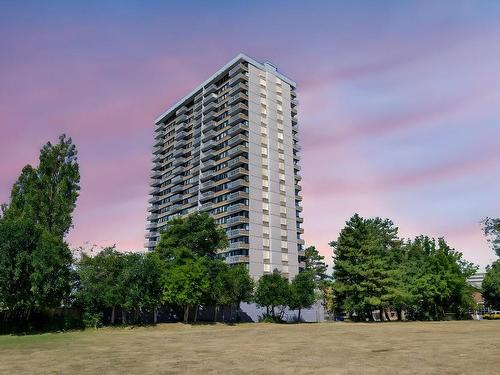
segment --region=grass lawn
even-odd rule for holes
[[[467,322],[387,323],[378,324],[332,323],[289,325],[263,324],[219,325],[198,325],[164,324],[153,327],[127,328],[109,328],[79,332],[60,333],[25,336],[0,336],[0,374],[161,374],[222,373],[245,374],[367,374],[500,374],[500,321],[465,321]]]

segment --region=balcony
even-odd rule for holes
[[[295,200],[298,201],[302,201],[302,197],[300,195],[296,195]]]
[[[201,189],[204,190],[212,188],[214,185],[214,181],[212,180],[208,180],[210,181],[203,182],[201,185]]]
[[[234,77],[229,80],[229,86],[232,87],[240,83],[246,84],[248,77],[246,74],[242,73],[239,74],[235,75]]]
[[[236,189],[237,188],[246,187],[248,183],[243,179],[239,179],[228,183],[227,188],[230,190]]]
[[[241,83],[239,83],[231,88],[231,90],[229,94],[231,97],[238,94],[239,93],[243,91],[243,92],[247,90],[247,85],[243,83],[239,82]]]
[[[240,255],[236,256],[232,256],[226,257],[226,262],[229,264],[249,263],[249,256],[243,255]]]
[[[212,93],[205,98],[204,102],[205,106],[208,104],[213,103],[211,102],[216,102],[218,98],[217,94],[213,93]]]
[[[153,179],[157,179],[161,177],[162,173],[161,171],[157,170],[153,170],[150,174],[150,178]]]
[[[247,111],[248,111],[248,107],[245,103],[241,102],[242,103],[239,103],[230,107],[229,111],[229,115],[233,115],[240,112]]]
[[[248,159],[242,156],[238,156],[238,157],[232,159],[227,162],[227,166],[229,167],[233,167],[239,165],[246,164],[248,163]]]
[[[296,107],[292,107],[291,110],[291,112],[292,116],[298,115],[297,114],[297,109]]]
[[[305,243],[304,239],[297,239],[297,244],[301,245],[305,245]]]
[[[234,157],[242,153],[247,153],[249,148],[243,145],[240,145],[236,147],[229,150],[228,152],[228,156]]]
[[[247,193],[243,191],[237,191],[239,192],[235,192],[228,195],[226,201],[231,201],[240,199],[244,199],[248,198],[248,193]]]
[[[210,160],[204,161],[201,167],[201,170],[204,171],[215,166],[215,160],[211,159]]]
[[[294,143],[293,145],[293,149],[296,151],[300,151],[302,148],[298,143]]]
[[[243,176],[248,174],[248,171],[244,168],[240,167],[232,170],[227,173],[227,178],[232,179],[234,178]]]
[[[172,171],[172,175],[176,175],[182,173],[184,170],[185,169],[181,166],[179,166],[175,168]]]
[[[213,152],[207,152],[203,154],[202,153],[201,160],[202,162],[206,162],[207,160],[211,159],[215,156]]]
[[[201,181],[205,181],[212,178],[214,175],[214,171],[210,170],[201,173],[200,177]]]
[[[209,131],[215,128],[216,126],[216,122],[212,120],[210,121],[204,121],[203,127],[203,131],[204,133]]]
[[[300,181],[301,181],[302,177],[300,175],[296,174],[295,175],[295,180]]]
[[[173,202],[172,203],[181,201],[182,199],[182,194],[175,194],[173,195],[169,198],[169,202]]]
[[[232,250],[243,249],[247,249],[249,248],[249,244],[244,242],[238,241],[240,242],[234,242],[230,243],[228,249]]]
[[[300,165],[299,165],[296,163],[294,163],[294,169],[298,171],[302,170],[301,169]]]
[[[302,187],[301,186],[297,184],[295,187],[296,194],[302,190]]]
[[[232,136],[240,133],[244,131],[248,131],[249,129],[249,127],[248,122],[242,122],[233,126],[228,130],[228,134]]]
[[[183,139],[180,139],[174,142],[174,147],[175,149],[179,149],[184,147],[186,146],[188,142],[187,141]]]
[[[297,233],[299,234],[303,234],[304,233],[304,229],[299,227],[298,229],[297,227]]]
[[[244,205],[246,204],[237,204],[229,206],[226,212],[229,213],[233,213],[244,210],[248,210],[248,206]]]
[[[184,148],[180,148],[178,149],[174,149],[173,156],[174,158],[178,158],[184,155],[184,154],[186,150]]]
[[[185,106],[180,107],[176,112],[176,115],[179,116],[185,114],[188,110],[189,109]]]
[[[236,216],[227,219],[225,224],[230,224],[230,225],[242,223],[248,223],[249,221],[250,220],[246,217],[242,216]]]
[[[206,87],[204,93],[205,97],[213,93],[217,90],[217,86],[213,83]]]
[[[299,103],[297,99],[292,99],[291,102],[291,106],[295,107],[295,105],[296,107]]]
[[[206,122],[207,122],[215,119],[216,115],[216,112],[215,111],[211,111],[209,112],[205,115],[203,119],[205,123]]]
[[[172,187],[171,190],[172,193],[183,191],[184,189],[183,185],[176,185]]]
[[[174,184],[180,183],[183,180],[183,176],[182,175],[178,175],[176,176],[171,179],[171,183]]]
[[[295,207],[297,212],[302,212],[303,210],[303,208],[302,207],[297,205],[296,207]]]
[[[213,140],[209,140],[209,141],[204,142],[201,149],[203,152],[207,151],[212,148],[218,143]]]
[[[200,211],[207,211],[211,210],[214,204],[212,203],[214,202],[207,202],[203,204],[200,207]]]
[[[178,166],[183,164],[186,163],[187,159],[183,157],[178,157],[180,158],[175,158],[173,162],[173,166]]]
[[[217,134],[214,130],[211,130],[207,131],[204,135],[204,140],[207,141],[213,139],[216,135]]]
[[[231,117],[228,122],[228,126],[232,126],[237,123],[240,122],[248,121],[248,116],[242,113],[238,113],[235,115],[231,116]]]
[[[229,138],[228,145],[230,146],[234,146],[238,144],[242,143],[248,140],[248,138],[246,135],[240,134],[236,136],[230,139]]]
[[[205,115],[211,111],[215,110],[217,107],[217,106],[216,102],[212,101],[204,106],[203,113]]]
[[[229,76],[232,77],[237,74],[241,72],[247,72],[248,70],[248,69],[242,62],[239,63],[229,71]]]
[[[186,114],[182,114],[178,116],[177,116],[176,120],[176,124],[178,125],[182,123],[185,123],[187,121],[188,117]]]
[[[214,192],[210,190],[211,191],[207,191],[201,194],[201,200],[207,200],[213,198],[214,194]]]
[[[151,188],[149,191],[150,196],[151,195],[153,194],[157,194],[159,192],[160,188],[161,187],[153,187],[155,188]]]
[[[229,99],[228,103],[230,106],[242,101],[248,101],[248,96],[245,94],[241,92],[237,92],[239,93],[233,96]]]
[[[147,222],[146,229],[146,230],[155,229],[156,229],[157,225],[157,223],[155,222],[149,222],[148,224]]]
[[[227,236],[230,237],[248,236],[249,235],[249,231],[244,229],[236,229],[234,230],[230,230],[226,232]]]

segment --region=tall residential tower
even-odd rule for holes
[[[226,230],[230,245],[222,254],[229,264],[243,263],[247,265],[252,276],[257,277],[276,268],[291,279],[298,273],[303,253],[301,206],[298,144],[297,105],[295,82],[277,72],[276,67],[269,63],[260,63],[245,55],[240,54],[156,119],[153,165],[151,177],[150,204],[145,247],[152,250],[159,240],[159,234],[171,218],[199,211],[208,212]]]

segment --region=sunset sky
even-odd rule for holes
[[[24,164],[36,164],[40,146],[66,132],[78,146],[81,171],[81,194],[74,217],[74,227],[68,239],[72,246],[116,244],[122,250],[142,250],[144,241],[154,118],[241,51],[260,61],[270,61],[298,84],[300,136],[302,144],[303,210],[306,245],[315,244],[330,261],[328,242],[335,239],[347,219],[354,213],[392,218],[404,238],[422,234],[445,238],[469,260],[484,266],[495,258],[481,231],[480,221],[487,216],[500,216],[500,1],[384,1],[320,2],[156,1],[59,1],[0,1],[0,202],[8,201],[10,190]]]

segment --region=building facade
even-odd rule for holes
[[[153,158],[146,248],[152,250],[158,242],[160,233],[172,218],[199,211],[209,213],[228,233],[229,247],[220,254],[230,264],[245,263],[254,278],[277,269],[291,279],[298,273],[303,254],[300,179],[296,87],[295,82],[284,76],[271,63],[261,63],[241,53],[155,120]]]

